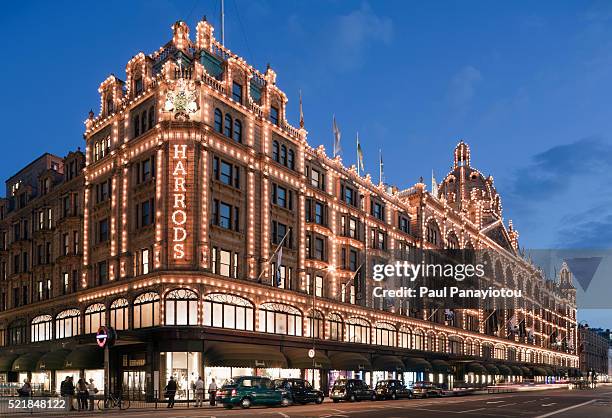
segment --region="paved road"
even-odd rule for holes
[[[480,395],[461,397],[429,399],[415,399],[407,400],[347,403],[332,403],[328,401],[321,405],[314,405],[268,408],[252,408],[248,410],[215,408],[189,409],[184,408],[171,410],[164,408],[153,410],[132,410],[104,414],[125,417],[199,418],[222,417],[285,418],[344,418],[348,417],[369,418],[396,418],[403,417],[436,418],[441,417],[490,418],[494,417],[507,418],[572,418],[576,417],[595,418],[612,418],[612,385],[588,391],[553,390],[492,395]],[[80,416],[100,416],[98,412]]]

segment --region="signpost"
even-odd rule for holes
[[[96,334],[96,341],[99,347],[104,349],[104,394],[105,398],[109,396],[110,380],[110,355],[109,351],[111,346],[113,346],[116,341],[116,334],[115,330],[111,327],[101,326],[98,330]]]

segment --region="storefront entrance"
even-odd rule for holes
[[[160,393],[163,393],[165,387],[171,375],[177,383],[178,389],[175,398],[179,400],[184,399],[193,399],[194,397],[191,389],[197,380],[202,374],[202,354],[199,352],[162,352],[160,355],[160,372],[162,379],[160,382]]]

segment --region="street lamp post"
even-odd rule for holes
[[[315,384],[314,377],[314,372],[316,364],[316,359],[315,361],[316,353],[315,348],[316,342],[314,328],[315,311],[316,289],[316,278],[315,274],[321,271],[325,271],[325,274],[323,278],[325,280],[330,272],[334,272],[336,268],[334,265],[329,265],[329,266],[322,268],[313,271],[309,285],[312,293],[312,304],[310,324],[310,330],[312,341],[312,348],[309,352],[309,355],[312,359],[313,366],[312,371],[312,382],[313,388]]]

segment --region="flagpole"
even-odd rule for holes
[[[280,242],[271,256],[265,262],[265,264],[269,264],[271,260],[272,260],[279,250],[280,249],[289,233],[288,229],[285,235]],[[258,283],[262,276],[265,271],[263,268],[257,278]]]
[[[358,132],[357,130],[356,143],[356,157],[357,173],[359,177],[360,175],[360,166],[359,147],[359,137]]]

